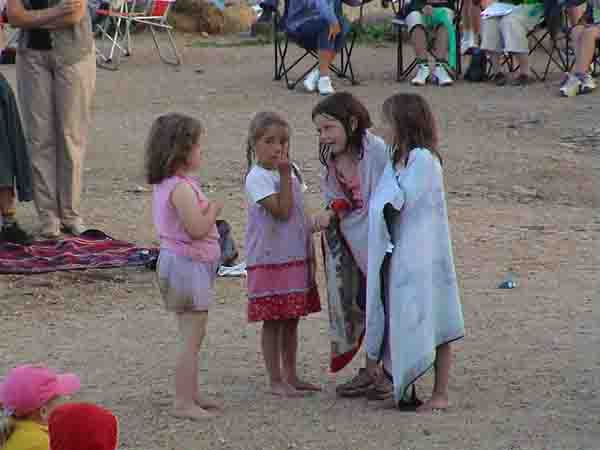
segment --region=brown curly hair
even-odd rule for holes
[[[201,136],[204,132],[204,128],[200,121],[187,115],[176,113],[170,113],[158,117],[154,122],[150,130],[145,147],[145,171],[146,179],[149,184],[158,184],[167,178],[174,175],[176,171],[182,167]]]

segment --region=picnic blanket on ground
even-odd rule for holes
[[[117,240],[98,230],[88,230],[79,236],[60,240],[48,240],[38,241],[28,246],[19,245],[10,243],[0,243],[0,274],[28,274],[85,269],[111,268],[129,266],[152,266],[158,256],[158,248],[142,248],[128,242]]]
[[[330,370],[335,373],[345,367],[353,358],[360,348],[365,329],[366,282],[339,228],[339,221],[334,221],[322,235],[322,247],[327,287],[329,318],[329,332],[331,343],[331,351]]]

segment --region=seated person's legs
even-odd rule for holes
[[[337,52],[344,44],[344,32],[340,29],[333,39],[330,39],[331,28],[327,21],[319,19],[304,23],[292,36],[295,41],[302,47],[309,50],[316,50],[319,58],[319,63],[317,68],[307,75],[304,81],[304,86],[309,92],[313,92],[318,88],[321,94],[326,95],[334,92],[329,75],[329,67],[335,57]]]
[[[561,95],[569,97],[577,95],[581,93],[587,93],[596,88],[596,83],[588,72],[590,66],[593,60],[597,40],[600,40],[600,25],[590,25],[582,31],[578,46],[576,48],[576,58],[575,65],[572,72],[560,88]]]
[[[461,54],[465,54],[470,49],[479,47],[480,34],[481,28],[481,19],[480,12],[481,14],[480,0],[465,0],[462,7],[462,14],[463,28],[461,44]]]
[[[414,11],[406,16],[406,22],[410,36],[410,40],[414,50],[417,63],[417,75],[410,81],[414,85],[425,85],[431,74],[431,71],[428,63],[427,44],[427,37],[422,12]]]
[[[500,20],[500,30],[502,38],[504,42],[504,51],[515,56],[519,67],[519,73],[515,80],[515,84],[527,84],[529,81],[529,44],[527,36],[528,32],[538,23],[541,17],[541,4],[539,7],[539,14],[534,8],[538,8],[538,5],[521,5],[514,8],[512,12]]]
[[[436,60],[436,64],[433,73],[434,77],[439,85],[445,86],[454,83],[447,70],[449,46],[449,27],[451,33],[454,30],[452,22],[453,18],[453,11],[447,8],[441,7],[439,8],[433,8],[430,15],[428,15],[418,12],[413,12],[408,15],[406,19],[407,25],[410,31],[411,41],[414,47],[417,61],[417,74],[410,82],[415,85],[424,85],[431,74],[431,70],[428,64],[427,44],[427,33],[435,31],[435,47],[433,50],[433,54]],[[452,45],[452,51],[456,46]],[[453,33],[452,38],[456,38]]]
[[[506,83],[506,76],[502,73],[500,63],[500,57],[503,51],[502,44],[502,38],[500,34],[500,22],[501,18],[495,17],[492,17],[482,20],[481,25],[482,39],[481,46],[488,54],[492,68],[492,75],[491,80],[500,86]]]
[[[455,29],[453,21],[454,17],[454,12],[448,8],[442,7],[433,9],[432,21],[435,28],[435,45],[433,52],[436,62],[436,66],[434,70],[434,76],[439,86],[447,86],[453,84],[453,80],[448,71],[450,67],[455,68],[456,60],[456,40]]]
[[[569,23],[569,26],[573,27],[579,24],[585,14],[587,5],[585,0],[567,0],[566,6],[566,10]]]

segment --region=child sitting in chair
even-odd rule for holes
[[[453,79],[450,73],[455,68],[456,60],[456,34],[453,23],[454,17],[454,0],[411,0],[405,7],[403,13],[410,36],[411,43],[414,47],[417,60],[417,74],[411,81],[412,85],[422,86],[426,84],[428,80],[436,83],[441,86],[447,86],[453,84]],[[435,60],[435,66],[432,72],[429,64],[428,51],[428,37],[427,32],[433,33],[435,44],[432,53]]]

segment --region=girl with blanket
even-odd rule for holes
[[[382,107],[386,127],[385,140],[391,147],[391,160],[387,165],[371,202],[369,220],[369,242],[367,288],[367,325],[365,346],[369,362],[369,373],[378,377],[377,361],[383,363],[383,376],[393,379],[395,402],[399,408],[426,411],[448,408],[448,382],[451,359],[450,342],[464,337],[464,326],[451,245],[440,154],[437,149],[437,137],[434,119],[429,107],[421,96],[413,94],[398,94],[387,99]],[[424,404],[417,400],[413,390],[413,399],[407,402],[404,398],[407,388],[426,372],[433,364],[435,368],[435,382],[432,397]]]
[[[248,200],[248,218],[246,232],[247,284],[248,294],[248,322],[262,321],[262,349],[272,394],[287,397],[297,397],[303,395],[303,391],[318,391],[319,387],[299,379],[296,370],[299,318],[321,311],[319,296],[314,276],[315,261],[311,234],[315,229],[313,221],[305,214],[303,198],[303,187],[298,169],[289,162],[289,142],[290,128],[287,122],[276,113],[262,112],[257,114],[251,122],[247,144],[248,172],[244,183]]]
[[[327,210],[320,218],[321,227],[327,228],[323,236],[323,248],[327,285],[330,325],[331,351],[331,371],[337,372],[347,365],[358,351],[364,334],[365,324],[365,300],[368,242],[368,215],[370,199],[388,159],[384,142],[368,131],[372,124],[367,109],[350,93],[336,93],[319,102],[312,111],[312,117],[319,134],[319,158],[324,167],[321,186]],[[360,396],[370,392],[373,398],[386,397],[392,391],[389,383],[374,387],[374,379],[362,368],[351,381],[338,387],[338,394],[344,396]]]

